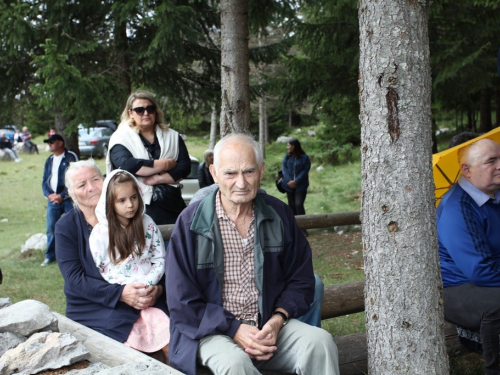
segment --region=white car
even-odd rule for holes
[[[188,205],[194,194],[200,189],[198,179],[198,168],[200,163],[196,157],[190,156],[191,164],[191,170],[189,175],[184,179],[180,183],[182,191],[182,196],[187,206]]]

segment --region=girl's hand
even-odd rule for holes
[[[287,183],[287,184],[290,188],[295,189],[296,189],[297,186],[295,180],[292,180]]]

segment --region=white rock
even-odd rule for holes
[[[319,172],[323,170],[325,168],[321,165],[317,167],[316,170],[317,171]]]
[[[32,300],[25,300],[6,307],[0,310],[0,332],[7,332],[9,331],[18,335],[28,337],[34,333],[44,330],[58,331],[58,319],[50,310],[48,306],[38,301]]]
[[[25,242],[26,243],[22,246],[21,251],[22,253],[26,252],[32,249],[35,250],[41,250],[45,251],[47,248],[47,238],[46,234],[42,233],[38,233],[33,235]]]

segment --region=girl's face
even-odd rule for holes
[[[139,206],[139,196],[136,188],[132,182],[127,182],[114,187],[115,198],[114,207],[116,216],[119,221],[123,226],[127,226],[131,219],[133,218],[137,211]]]
[[[293,153],[294,149],[294,145],[290,144],[287,144],[287,149],[289,154]]]

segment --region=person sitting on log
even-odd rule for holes
[[[458,181],[442,199],[437,209],[437,227],[441,270],[443,285],[444,314],[446,319],[453,323],[471,330],[479,330],[484,353],[486,375],[500,375],[499,359],[500,305],[500,144],[489,139],[482,139],[459,150],[459,161],[462,174]]]

